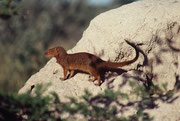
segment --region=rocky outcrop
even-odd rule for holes
[[[131,80],[139,84],[149,81],[151,81],[161,87],[163,84],[167,83],[167,89],[172,90],[176,82],[180,80],[180,11],[180,0],[145,0],[136,2],[108,11],[97,16],[91,21],[89,26],[75,47],[68,51],[68,53],[87,52],[94,54],[105,60],[116,61],[118,62],[131,59],[135,56],[134,50],[131,46],[124,42],[125,38],[135,43],[141,50],[139,59],[134,63],[123,68],[128,72],[120,71],[110,71],[104,74],[104,83],[99,87],[88,81],[90,75],[83,73],[78,73],[72,78],[62,82],[59,78],[63,76],[62,68],[56,63],[56,59],[52,58],[40,71],[32,76],[26,83],[23,88],[19,90],[19,93],[23,93],[30,89],[32,85],[51,82],[53,84],[48,88],[47,92],[55,91],[59,95],[61,99],[65,101],[67,96],[79,96],[83,94],[85,88],[89,89],[94,95],[108,88],[112,88],[115,90],[120,90],[130,94],[132,90],[125,82],[127,80]],[[180,103],[179,97],[174,103],[166,104],[162,102],[158,102],[160,108],[156,109],[152,109],[148,112],[154,116],[154,120],[160,121],[164,117],[168,117],[167,114],[174,118],[167,118],[167,121],[172,121],[180,119],[179,113]],[[158,114],[159,110],[161,110],[161,114]],[[165,111],[168,110],[168,113]]]

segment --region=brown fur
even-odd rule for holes
[[[96,80],[97,78],[98,82],[96,85],[98,85],[99,87],[101,79],[100,75],[100,71],[103,69],[118,69],[118,68],[123,66],[128,65],[134,62],[138,59],[139,53],[137,50],[137,48],[132,44],[126,40],[127,43],[131,45],[131,46],[135,48],[136,52],[136,56],[134,59],[127,61],[117,63],[113,62],[105,61],[101,59],[95,55],[88,53],[84,52],[72,54],[67,54],[67,53],[64,48],[60,47],[56,47],[48,50],[45,54],[48,57],[54,57],[57,59],[57,63],[59,63],[62,67],[64,71],[64,77],[59,79],[64,80],[68,77],[67,76],[68,71],[70,71],[70,75],[69,78],[73,76],[74,72],[74,71],[78,70],[82,71],[87,72],[94,77],[91,80],[92,82]]]

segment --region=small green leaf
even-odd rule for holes
[[[137,112],[137,117],[141,117],[143,114],[143,109],[141,107]]]
[[[167,90],[168,83],[163,83],[162,86],[165,91]]]
[[[132,87],[136,86],[135,85],[135,82],[131,81],[129,81],[129,85]]]

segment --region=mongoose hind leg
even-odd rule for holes
[[[99,74],[96,78],[97,78],[98,81],[99,82],[94,85],[99,86],[101,85],[101,78]]]
[[[94,85],[99,86],[100,86],[101,82],[101,78],[99,73],[98,70],[92,69],[89,73],[93,76],[92,80],[91,78],[90,81],[93,82],[97,79],[98,81],[99,82]]]
[[[90,82],[94,82],[96,79],[94,76],[90,79],[89,80]]]
[[[96,86],[100,86],[101,84],[101,79],[100,75],[95,75],[97,76],[93,76],[93,78],[88,81],[94,82],[97,78],[98,83],[95,83]]]

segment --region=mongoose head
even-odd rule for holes
[[[45,55],[48,57],[53,57],[62,56],[67,54],[64,48],[60,47],[53,47],[55,48],[49,49],[49,50],[45,52]]]

